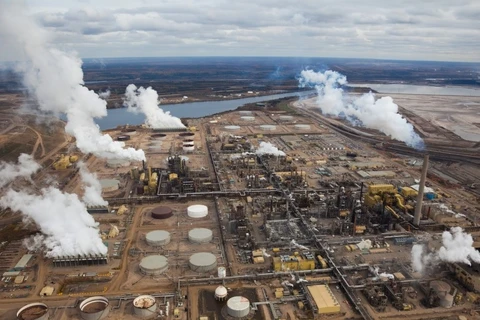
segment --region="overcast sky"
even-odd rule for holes
[[[44,26],[54,33],[54,41],[63,48],[77,50],[82,57],[202,56],[291,56],[402,59],[464,61],[480,61],[480,1],[450,0],[353,0],[349,1],[297,0],[258,0],[254,1],[228,0],[26,0],[29,12]]]

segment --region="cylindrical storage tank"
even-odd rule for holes
[[[280,115],[279,118],[280,121],[282,121],[286,122],[291,121],[293,120],[293,116],[285,115]]]
[[[150,137],[151,139],[158,140],[162,140],[166,138],[167,136],[166,134],[160,133],[154,133],[156,134],[152,134]]]
[[[215,255],[211,253],[205,252],[199,252],[201,253],[196,253],[191,256],[189,260],[189,264],[192,271],[199,272],[208,272],[216,269],[217,265],[217,259]]]
[[[128,129],[123,129],[121,132],[125,135],[130,135],[128,136],[135,135],[137,133],[136,129],[132,128],[126,128]]]
[[[243,121],[247,121],[252,122],[250,121],[255,121],[255,117],[253,116],[242,116],[239,118]]]
[[[307,130],[311,128],[312,127],[308,124],[295,124],[294,127],[295,129],[300,130]]]
[[[435,280],[430,282],[430,288],[433,289],[439,298],[439,305],[445,308],[449,308],[453,306],[454,299],[453,295],[450,294],[451,288],[451,287],[447,282],[439,280]]]
[[[274,125],[260,125],[260,129],[263,130],[268,131],[272,131],[276,130],[276,126]]]
[[[191,242],[196,243],[207,243],[211,241],[213,237],[213,233],[212,230],[205,228],[195,228],[191,230],[190,230],[188,234],[188,238]]]
[[[163,273],[168,270],[168,260],[165,256],[159,255],[151,255],[143,258],[140,263],[139,267],[140,267],[141,272],[147,275],[159,275]]]
[[[208,207],[204,205],[192,205],[187,208],[187,212],[189,217],[194,218],[202,218],[207,216],[208,214]]]
[[[146,234],[146,241],[149,245],[154,246],[163,246],[169,244],[171,239],[170,233],[168,231],[160,230],[156,230],[150,232]]]
[[[32,304],[28,304],[23,307],[19,309],[16,315],[18,320],[48,320],[49,316],[48,311],[48,307],[46,304],[40,303],[30,303]]]
[[[79,306],[81,318],[85,320],[96,320],[106,318],[109,312],[109,302],[107,298],[100,296],[96,296],[85,299]]]
[[[217,287],[215,291],[215,299],[218,301],[224,301],[227,299],[228,293],[227,289],[223,286],[221,285]]]
[[[157,307],[156,301],[154,297],[149,295],[142,295],[140,296],[139,296],[133,300],[133,313],[138,316],[145,318],[149,317],[153,317],[156,313]]]
[[[182,137],[192,137],[196,134],[192,132],[182,132],[184,133],[180,133],[179,136]]]
[[[157,219],[166,219],[172,216],[173,216],[173,212],[171,208],[169,207],[163,206],[159,206],[152,209],[151,214],[152,218]]]
[[[99,180],[102,190],[102,192],[110,192],[117,191],[119,188],[119,181],[115,179],[102,179],[100,180]]]
[[[243,111],[239,111],[239,114],[243,116],[250,115],[252,115],[252,111],[246,110],[241,110]]]
[[[182,149],[185,152],[193,152],[195,148],[194,145],[184,145]]]
[[[237,318],[242,318],[248,316],[250,312],[250,301],[246,298],[242,296],[235,296],[227,300],[227,314],[232,317]]]
[[[218,267],[218,278],[225,278],[226,276],[226,268],[224,267]]]
[[[130,140],[130,136],[128,135],[119,135],[118,137],[117,135],[117,140],[120,141],[125,141]]]
[[[183,145],[194,145],[194,140],[192,139],[187,139],[183,140]]]
[[[112,168],[114,168],[127,167],[131,165],[131,162],[127,160],[119,159],[111,159],[107,160],[107,167]]]

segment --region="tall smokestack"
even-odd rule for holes
[[[424,194],[424,190],[426,179],[428,169],[429,155],[425,153],[424,157],[422,171],[419,187],[416,205],[415,207],[414,222],[413,220],[414,225],[418,226],[420,223],[421,213],[423,201]]]

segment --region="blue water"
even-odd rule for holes
[[[271,95],[247,98],[231,100],[204,102],[198,102],[178,104],[171,104],[159,105],[164,111],[168,111],[173,115],[180,118],[184,117],[197,118],[206,116],[225,111],[233,110],[240,106],[246,104],[273,100],[286,97],[295,97],[293,96],[303,97],[311,94],[316,91],[310,91],[295,92]],[[145,119],[144,115],[128,112],[126,108],[122,108],[120,109],[109,109],[107,117],[96,119],[94,120],[102,130],[108,129],[127,124],[132,125],[136,125],[144,123]]]

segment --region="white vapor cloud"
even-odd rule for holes
[[[158,105],[158,94],[152,87],[144,88],[143,87],[137,88],[133,83],[127,86],[125,94],[124,102],[127,106],[129,111],[137,113],[140,112],[146,116],[146,124],[150,127],[156,129],[184,128],[184,126],[179,118],[173,116],[168,112],[164,112]]]
[[[27,61],[19,66],[19,71],[24,75],[24,82],[29,91],[37,100],[42,111],[58,114],[65,113],[67,118],[66,132],[75,137],[77,146],[83,153],[90,153],[103,158],[110,158],[136,160],[145,160],[144,151],[125,147],[124,143],[115,141],[107,134],[102,134],[93,119],[107,116],[106,102],[95,93],[84,86],[82,66],[82,61],[73,53],[60,50],[55,47],[50,40],[51,35],[25,14],[25,8],[12,2],[6,3],[2,2],[0,6],[0,34],[2,38],[6,38],[8,43],[17,48]]]
[[[287,155],[282,151],[272,144],[268,142],[264,142],[262,141],[259,146],[255,153],[258,155],[263,155],[267,154],[277,156],[283,156]]]
[[[26,178],[30,178],[30,176],[41,168],[40,164],[35,161],[31,155],[25,154],[21,154],[18,159],[18,163],[14,164],[6,162],[0,162],[0,188],[4,187],[5,185],[19,177]]]
[[[110,97],[111,93],[111,91],[107,89],[107,90],[102,92],[101,90],[98,94],[98,95],[101,99],[106,100]]]
[[[471,262],[480,263],[480,253],[473,246],[474,241],[471,235],[467,233],[460,227],[453,227],[448,231],[444,231],[442,234],[442,245],[438,251],[427,253],[424,245],[420,244],[414,245],[411,250],[412,264],[413,270],[422,273],[426,268],[433,263],[438,261],[463,263],[471,266]]]
[[[323,114],[338,116],[345,116],[352,124],[365,126],[365,127],[378,130],[394,139],[404,142],[408,145],[415,148],[420,149],[424,149],[424,142],[414,130],[413,125],[409,123],[398,112],[398,105],[396,105],[391,97],[383,97],[379,99],[375,99],[375,95],[371,92],[363,95],[358,98],[348,97],[340,86],[347,85],[347,80],[345,76],[335,71],[328,70],[324,72],[315,72],[312,70],[303,70],[300,75],[299,81],[300,87],[314,86],[318,94],[317,103]]]
[[[8,190],[4,196],[0,199],[0,206],[4,208],[10,208],[15,211],[21,211],[25,217],[34,221],[41,231],[42,235],[34,239],[37,247],[41,246],[45,252],[47,257],[51,257],[72,256],[97,254],[106,255],[107,249],[103,243],[99,234],[98,224],[87,211],[84,203],[80,201],[77,195],[73,194],[63,193],[59,190],[53,187],[49,187],[41,190],[41,195],[30,194],[24,191],[20,191]]]
[[[79,162],[77,165],[81,179],[84,185],[84,193],[83,200],[87,205],[96,206],[94,205],[107,206],[108,202],[103,199],[102,194],[102,188],[100,182],[97,177],[96,173],[89,172],[86,166],[83,162]]]

